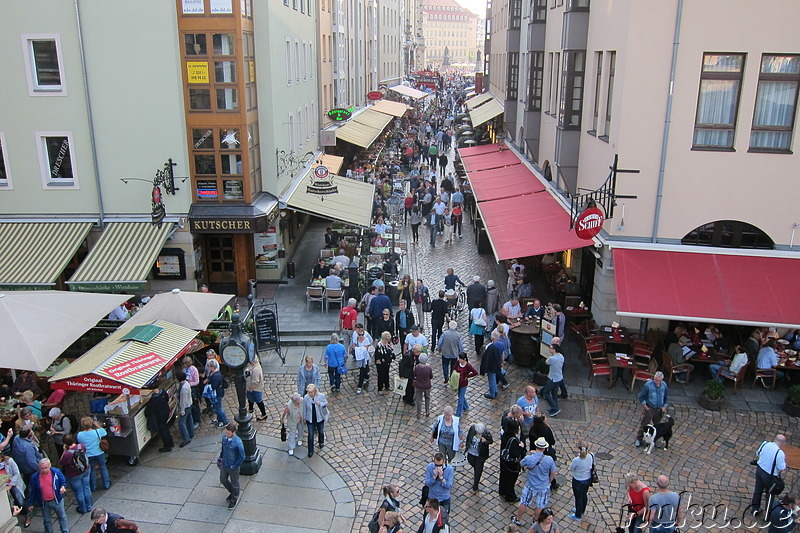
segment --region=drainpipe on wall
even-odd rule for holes
[[[87,111],[87,116],[89,131],[90,144],[94,168],[94,174],[97,191],[97,195],[100,223],[100,227],[104,229],[104,222],[105,214],[101,184],[99,173],[97,153],[91,102],[85,56],[85,50],[82,35],[82,28],[80,15],[79,0],[74,0],[80,56],[82,73],[84,85],[84,93]]]
[[[658,177],[657,193],[651,242],[656,242],[658,233],[664,180],[664,176],[667,154],[670,127],[675,75],[679,43],[680,31],[682,15],[683,0],[678,0],[676,15],[676,21],[673,44],[668,96],[665,120],[660,163]]]

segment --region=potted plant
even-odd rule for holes
[[[725,388],[723,384],[712,379],[706,381],[705,388],[699,400],[699,404],[707,410],[720,411],[724,402]]]
[[[783,404],[783,411],[790,416],[796,417],[800,417],[800,385],[793,385],[788,389],[788,393]]]

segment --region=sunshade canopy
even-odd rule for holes
[[[476,107],[492,99],[493,97],[491,93],[486,92],[479,95],[477,95],[470,99],[466,100],[465,104],[468,110],[471,110]]]
[[[50,288],[72,258],[91,229],[92,222],[0,222],[0,290],[25,290]]]
[[[143,290],[148,275],[159,253],[171,232],[172,224],[166,223],[159,227],[148,222],[112,222],[107,225],[98,242],[67,283],[71,290],[92,292],[115,291],[130,291]]]
[[[376,111],[397,117],[402,117],[408,109],[408,106],[404,103],[387,100],[382,100],[375,103],[372,108],[375,112]]]
[[[352,120],[380,130],[382,131],[395,117],[372,109],[368,109],[355,116]]]
[[[504,107],[502,103],[496,99],[493,98],[469,111],[470,117],[473,126],[476,127],[500,115],[504,112]]]
[[[60,389],[93,391],[119,393],[135,393],[146,386],[164,368],[186,353],[197,332],[165,321],[157,321],[153,325],[161,329],[151,341],[122,340],[136,328],[143,327],[125,324],[104,340],[49,380],[54,388]]]
[[[537,193],[478,202],[478,206],[494,252],[498,261],[512,258],[532,256],[585,247],[591,242],[582,240],[570,228],[569,214],[547,190]]]
[[[192,292],[185,292],[175,288],[173,291],[155,295],[145,306],[125,323],[126,326],[130,325],[149,324],[158,320],[163,320],[192,330],[205,330],[208,325],[219,313],[220,309],[228,303],[233,296],[224,294]]]
[[[336,138],[367,149],[381,133],[382,129],[370,126],[360,122],[351,120],[336,130]]]
[[[344,162],[344,157],[328,154],[321,154],[318,159],[319,163],[323,165],[333,174],[339,174]],[[318,162],[313,164],[312,168],[318,167]]]
[[[486,144],[478,146],[470,147],[464,147],[458,149],[459,153],[462,158],[472,157],[500,151],[501,147],[499,144]]]
[[[321,180],[316,177],[312,168],[306,174],[298,185],[286,200],[287,205],[291,208],[339,221],[358,226],[370,227],[373,197],[375,192],[373,184],[331,174],[327,177]]]
[[[516,165],[520,164],[520,160],[511,150],[502,150],[504,151],[493,152],[472,157],[463,158],[462,162],[466,171],[471,172],[484,170],[512,165]]]
[[[524,195],[544,191],[545,187],[533,174],[527,167],[521,164],[508,166],[489,170],[468,173],[469,180],[476,198],[480,201],[486,201]]]
[[[402,85],[398,85],[389,88],[389,89],[405,96],[408,96],[417,99],[425,98],[429,93],[412,88],[407,86]]]
[[[619,315],[759,326],[800,328],[800,286],[798,282],[800,270],[800,259],[719,253],[685,252],[614,248],[613,255]]]
[[[3,348],[0,352],[0,367],[42,372],[73,343],[105,316],[128,299],[128,295],[92,294],[62,291],[14,291],[0,294],[0,336],[3,340]]]

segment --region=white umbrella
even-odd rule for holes
[[[71,345],[87,331],[92,328],[113,309],[129,299],[131,295],[122,295],[57,291],[10,291],[0,294],[0,336],[3,340],[3,348],[0,352],[0,367],[38,372],[42,372]]]
[[[157,320],[164,320],[193,330],[204,330],[208,325],[218,314],[220,309],[228,303],[234,296],[222,294],[193,292],[184,292],[174,288],[171,292],[157,294],[139,311],[124,324],[129,325],[149,324]]]

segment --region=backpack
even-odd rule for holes
[[[84,473],[89,467],[89,462],[84,449],[81,447],[76,447],[73,451],[71,462],[71,467],[77,472]]]

